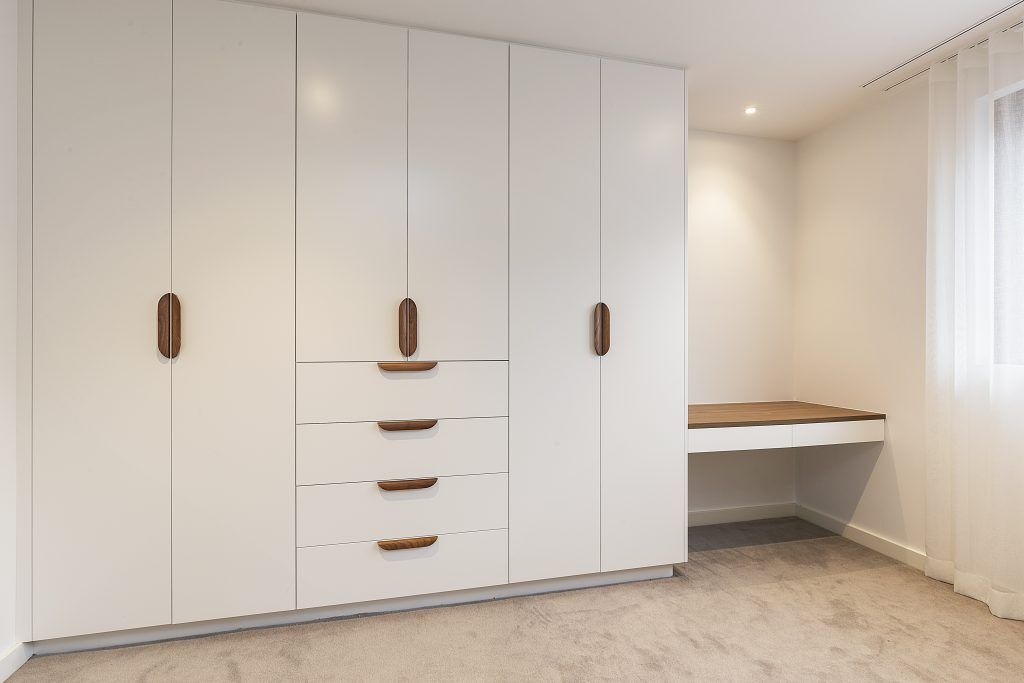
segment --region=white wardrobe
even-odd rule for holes
[[[220,0],[35,0],[33,123],[33,637],[42,639],[351,603],[665,565],[686,560],[685,341],[685,84],[681,70]]]

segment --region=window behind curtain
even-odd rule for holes
[[[994,309],[994,357],[997,364],[1024,365],[1024,90],[1017,90],[995,99],[994,106]]]

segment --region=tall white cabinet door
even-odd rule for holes
[[[170,368],[157,349],[156,302],[169,289],[171,29],[169,0],[36,0],[34,14],[33,177],[34,245],[33,300],[33,638],[42,639],[163,624],[170,621]]]
[[[513,45],[510,54],[510,357],[509,566],[511,582],[600,572],[600,360],[592,348],[591,313],[600,296],[600,60],[593,57]]]
[[[683,71],[604,59],[602,63],[602,300],[610,307],[610,350],[602,359],[602,571],[675,563],[686,560],[687,516],[686,502],[685,301],[684,282],[685,208],[685,88]]]
[[[402,359],[398,344],[398,306],[406,296],[406,207],[407,29],[316,15],[298,15],[297,118],[297,352],[299,361],[365,361]]]
[[[507,183],[508,137],[508,44],[414,30],[409,35],[409,294],[418,307],[418,358],[433,360],[507,360],[508,266]]]
[[[173,617],[174,623],[291,609],[295,606],[294,558],[294,199],[295,13],[256,6],[211,0],[176,0],[174,6],[173,223],[172,283],[182,305],[182,344],[172,369]]]

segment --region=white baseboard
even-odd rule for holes
[[[792,516],[796,515],[796,503],[779,503],[772,504],[694,511],[689,511],[689,526],[693,527],[714,524],[747,521]]]
[[[13,675],[20,667],[26,663],[33,653],[33,646],[29,643],[21,643],[16,645],[6,654],[0,658],[0,681],[5,681]]]
[[[829,530],[841,536],[875,551],[904,563],[923,572],[927,558],[924,553],[901,544],[852,524],[847,523],[835,517],[823,512],[797,504],[795,514],[802,519]]]
[[[484,601],[528,595],[671,577],[673,573],[672,565],[661,566],[584,575],[401,598],[208,621],[160,626],[122,631],[38,641],[33,644],[35,655],[106,648],[215,634],[219,633],[292,624],[338,618]]]

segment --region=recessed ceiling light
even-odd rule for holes
[[[757,107],[753,106],[749,106],[744,109],[746,115],[752,115],[756,114],[758,110]]]

